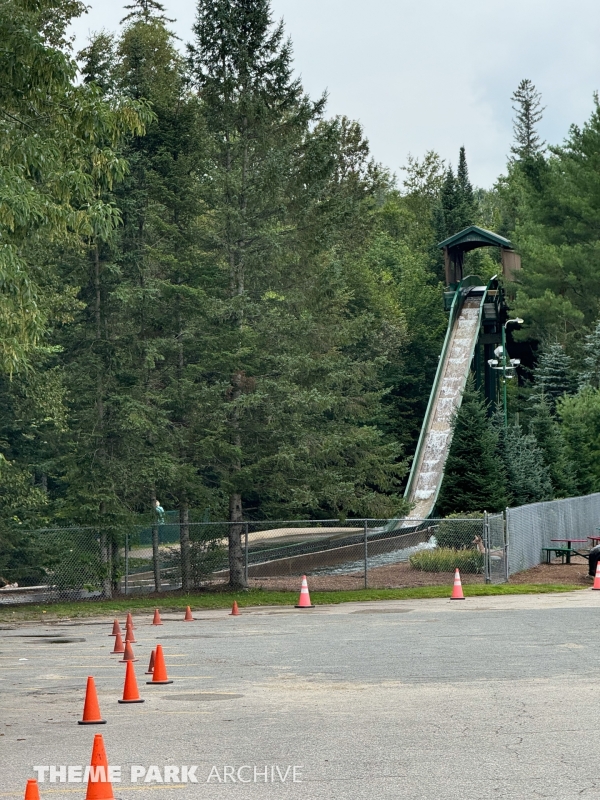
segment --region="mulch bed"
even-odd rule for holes
[[[406,562],[370,569],[368,575],[368,588],[410,588],[423,586],[452,585],[454,577],[453,573],[431,573],[414,569]],[[559,558],[550,564],[543,564],[511,576],[509,584],[557,584],[589,586],[593,580],[588,575],[588,561],[579,557],[573,557],[571,565],[561,565]],[[308,588],[315,591],[356,590],[364,587],[364,576],[362,572],[346,575],[311,575]],[[249,584],[251,588],[260,588],[272,590],[295,591],[299,589],[299,576],[287,576],[270,578],[250,579]],[[483,575],[461,574],[462,584],[482,584],[484,580]]]

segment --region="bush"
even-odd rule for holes
[[[221,539],[214,538],[214,534],[207,532],[201,536],[196,533],[194,540],[190,541],[189,551],[190,555],[190,584],[195,588],[200,588],[203,582],[215,571],[227,569],[228,565],[228,552]],[[181,581],[181,554],[179,546],[161,551],[161,569],[171,569],[170,577],[176,581]]]
[[[476,550],[445,548],[440,547],[433,550],[422,550],[412,555],[409,560],[411,567],[428,572],[452,572],[457,568],[464,573],[476,574],[482,571],[484,560],[483,554]]]
[[[440,522],[435,532],[437,543],[440,548],[461,549],[469,549],[473,548],[473,541],[476,535],[483,536],[483,515],[480,511],[470,513],[458,513],[450,515],[445,519]]]

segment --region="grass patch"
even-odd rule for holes
[[[190,605],[193,610],[230,608],[235,599],[241,608],[255,606],[294,606],[297,601],[299,593],[253,589],[239,592],[204,592],[196,594],[153,597],[133,597],[102,601],[76,602],[49,604],[37,604],[0,607],[0,622],[17,622],[31,620],[48,620],[60,618],[112,617],[121,616],[128,611],[149,613],[158,606],[162,611],[179,611]],[[384,600],[441,598],[449,597],[451,589],[451,585],[397,589],[372,589],[347,591],[311,592],[311,600],[317,605]],[[462,586],[466,597],[563,592],[581,590],[581,586],[566,584],[508,584],[494,585],[477,584]]]
[[[452,572],[457,568],[464,574],[477,574],[483,571],[483,554],[476,550],[468,549],[458,549],[443,547],[439,547],[432,550],[423,550],[413,554],[409,560],[411,567],[422,571],[435,573],[444,572]]]

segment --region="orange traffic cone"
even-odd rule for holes
[[[154,671],[155,657],[155,650],[152,650],[149,663],[148,669],[145,674],[150,675],[152,675]]]
[[[108,779],[108,763],[102,735],[97,733],[94,738],[91,759],[91,767],[85,800],[115,800],[112,786]]]
[[[126,619],[126,626],[129,625],[132,629],[135,627],[133,623],[133,620],[131,612],[128,612]]]
[[[28,779],[25,792],[24,800],[41,800],[39,790],[38,784],[36,779]]]
[[[86,694],[85,698],[83,714],[83,719],[77,722],[81,725],[94,724],[106,724],[106,720],[102,720],[95,685],[94,678],[90,676],[87,680]]]
[[[174,682],[168,679],[162,646],[158,644],[155,651],[155,657],[153,675],[152,680],[146,683],[154,685],[159,684],[169,684]]]
[[[111,636],[115,636],[122,633],[120,627],[118,619],[114,619],[113,627],[112,631]]]
[[[461,580],[458,568],[455,571],[454,583],[452,592],[450,600],[460,600],[465,599],[462,588]]]
[[[117,701],[121,704],[132,703],[142,703],[145,701],[140,698],[135,672],[132,661],[127,662],[123,695],[122,699]]]
[[[229,615],[235,616],[239,616],[240,614],[238,607],[237,601],[234,600],[232,608],[232,610]]]
[[[125,649],[125,645],[122,638],[120,631],[116,636],[115,641],[114,648],[111,654],[120,654],[124,653]]]
[[[159,610],[160,609],[155,609],[152,625],[156,626],[161,625],[163,624],[160,617]]]
[[[311,602],[307,583],[307,579],[305,575],[302,577],[302,581],[298,604],[294,607],[299,608],[314,608],[315,606],[311,604]]]
[[[134,656],[133,648],[130,642],[126,640],[123,655],[123,659],[120,660],[119,663],[125,663],[129,661],[138,661]]]
[[[134,632],[132,627],[131,627],[128,623],[126,627],[125,642],[137,643],[136,642]]]
[[[600,561],[599,561],[596,568],[596,573],[594,578],[594,582],[592,588],[594,590],[600,590]]]
[[[185,615],[184,620],[185,621],[194,621],[191,610],[190,606],[187,606]]]

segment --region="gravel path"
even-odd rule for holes
[[[413,569],[408,563],[398,563],[369,569],[368,584],[369,588],[408,588],[438,585],[451,585],[454,577],[452,572],[431,573]],[[593,580],[587,576],[588,562],[584,558],[574,557],[572,565],[561,565],[560,559],[549,565],[544,564],[511,576],[510,584],[559,584],[589,586]],[[309,588],[315,591],[327,591],[360,589],[364,587],[364,575],[362,571],[348,575],[326,575],[318,574],[309,576]],[[250,587],[255,588],[295,591],[299,586],[299,576],[254,579],[250,580]],[[484,580],[482,575],[461,574],[462,584],[482,584]]]

